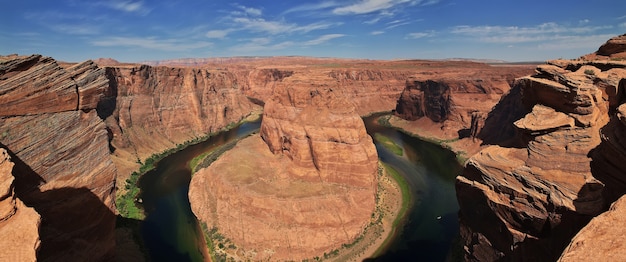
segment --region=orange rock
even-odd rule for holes
[[[197,172],[192,179],[189,196],[193,211],[199,219],[216,228],[236,245],[238,249],[229,251],[231,256],[246,260],[301,260],[323,255],[354,241],[362,232],[371,219],[374,209],[377,184],[377,154],[371,138],[366,133],[363,122],[348,101],[327,88],[295,87],[277,90],[274,98],[266,102],[261,130],[261,134],[244,139],[210,166]]]
[[[14,193],[14,178],[11,173],[14,165],[11,161],[5,149],[0,148],[0,236],[0,245],[3,250],[0,254],[0,261],[37,261],[36,254],[40,243],[38,229],[40,222],[40,216],[34,209],[26,206]]]

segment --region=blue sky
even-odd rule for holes
[[[626,33],[626,0],[604,1],[466,0],[383,0],[247,1],[171,0],[167,1],[117,0],[38,0],[2,0],[3,14],[0,18],[0,54],[26,54],[37,53],[67,61],[78,61],[103,57],[110,57],[125,62],[193,57],[264,56],[282,55],[380,59],[422,58],[426,59],[465,58],[499,59],[511,61],[537,61],[559,58],[575,58],[594,51],[610,37]]]

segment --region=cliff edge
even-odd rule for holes
[[[604,212],[613,201],[625,191],[624,183],[614,183],[613,180],[622,181],[621,175],[612,163],[623,162],[626,157],[622,152],[621,133],[614,131],[619,128],[620,105],[624,103],[623,91],[626,75],[625,63],[621,61],[600,61],[579,59],[550,61],[546,64],[538,66],[535,75],[518,79],[511,90],[506,94],[489,114],[479,135],[487,146],[469,160],[462,175],[457,177],[456,187],[460,210],[461,236],[464,241],[465,259],[471,261],[492,261],[496,260],[525,261],[554,261],[559,257],[574,235],[594,217]],[[604,150],[607,146],[615,151]]]

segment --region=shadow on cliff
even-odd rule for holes
[[[527,141],[522,141],[517,134],[518,130],[513,123],[523,117],[530,112],[529,106],[525,105],[522,94],[522,85],[518,84],[515,84],[508,93],[504,95],[492,110],[488,114],[484,122],[484,126],[476,136],[483,141],[482,145],[498,145],[504,147],[526,148]]]
[[[6,149],[15,165],[13,171],[16,196],[28,206],[34,208],[41,217],[41,223],[39,227],[40,245],[37,255],[37,261],[113,261],[115,241],[114,237],[115,215],[100,199],[87,188],[78,188],[64,187],[41,191],[39,187],[46,181],[4,145],[0,143],[0,147]]]

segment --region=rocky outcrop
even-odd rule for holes
[[[614,170],[612,166],[597,166],[600,144],[609,144],[606,126],[621,100],[620,82],[626,73],[619,62],[604,64],[602,71],[591,62],[575,61],[553,61],[537,67],[535,75],[519,79],[511,90],[489,114],[479,135],[488,144],[494,144],[483,149],[469,160],[462,176],[457,177],[456,189],[460,208],[461,232],[465,247],[465,259],[475,261],[509,260],[514,261],[555,261],[574,235],[593,217],[603,212],[615,198],[606,197],[612,184],[603,177],[620,177],[617,173],[601,176],[598,170]]]
[[[192,139],[202,137],[219,130],[234,122],[238,122],[250,113],[255,107],[244,94],[241,86],[245,83],[230,72],[218,70],[140,66],[107,68],[107,76],[111,83],[112,91],[106,103],[102,103],[103,111],[110,111],[106,119],[113,152],[113,158],[123,178],[139,167],[138,161],[143,161],[150,156],[174,147]]]
[[[16,164],[13,170],[15,195],[28,206],[34,208],[41,217],[39,232],[41,244],[37,255],[37,259],[62,261],[87,260],[106,260],[113,259],[115,215],[114,201],[116,169],[109,155],[107,131],[96,109],[109,85],[103,70],[98,68],[90,61],[63,68],[50,58],[35,55],[24,57],[3,57],[0,61],[0,100],[3,105],[7,105],[0,115],[0,142],[12,155],[12,160]]]
[[[233,242],[237,249],[227,251],[230,256],[245,260],[301,260],[323,255],[354,241],[362,232],[371,219],[374,210],[377,181],[377,154],[371,138],[367,134],[363,123],[350,102],[328,87],[294,87],[277,90],[273,99],[266,102],[261,130],[261,134],[244,139],[210,166],[197,172],[192,179],[189,196],[193,211],[200,220],[218,229],[221,234]]]
[[[3,251],[0,255],[0,261],[37,261],[36,252],[39,248],[40,241],[39,240],[38,228],[40,223],[40,217],[35,210],[25,205],[14,193],[14,178],[12,174],[12,170],[14,165],[5,149],[0,148],[0,233],[3,237],[0,240],[0,246],[3,247]]]
[[[460,65],[433,64],[433,69],[416,74],[407,79],[405,86],[395,108],[395,115],[403,119],[416,122],[420,129],[417,133],[431,133],[443,140],[449,139],[470,137],[474,139],[478,138],[488,112],[496,105],[501,95],[509,91],[515,78],[530,74],[533,67],[523,66],[490,66],[485,64],[459,61]],[[402,128],[410,131],[414,129],[410,123],[395,123],[402,124]]]
[[[406,87],[403,91],[396,107],[396,114],[407,120],[415,120],[422,117],[426,117],[435,122],[442,122],[447,120],[452,107],[450,93],[450,88],[447,83],[437,82],[431,80],[421,81],[413,79],[408,79]]]
[[[614,37],[609,40],[604,44],[594,53],[581,57],[582,59],[587,60],[598,60],[607,59],[620,61],[626,60],[626,34]]]
[[[559,261],[565,262],[570,261],[590,261],[599,259],[603,261],[622,261],[626,256],[626,242],[622,239],[626,233],[625,229],[622,225],[626,224],[626,197],[622,197],[612,204],[609,210],[592,219],[582,230],[576,234],[559,259]]]

